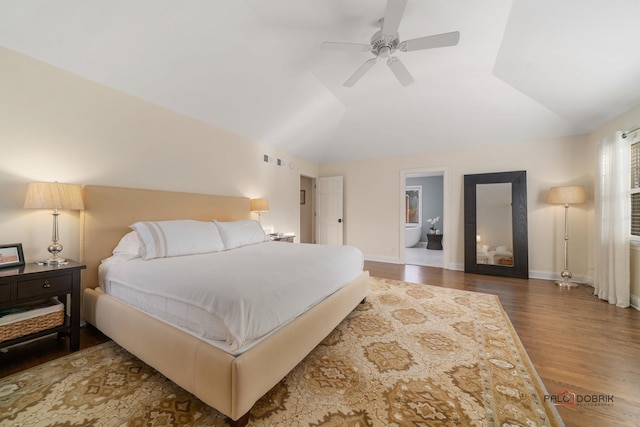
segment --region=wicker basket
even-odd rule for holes
[[[51,299],[34,305],[28,306],[14,314],[11,314],[0,318],[0,342],[6,341],[62,325],[64,322],[64,305],[56,299]]]

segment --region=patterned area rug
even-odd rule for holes
[[[544,401],[545,391],[514,330],[496,296],[372,278],[371,291],[366,303],[359,306],[302,362],[253,407],[250,426],[559,426],[562,422],[552,406]],[[0,380],[0,426],[225,426],[223,416],[174,384],[112,342],[108,342]]]

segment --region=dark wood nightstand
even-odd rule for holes
[[[86,268],[86,266],[70,260],[67,265],[55,266],[39,265],[32,262],[19,267],[0,269],[0,310],[45,299],[51,297],[55,297],[64,304],[65,321],[62,325],[20,337],[0,342],[0,348],[6,347],[54,333],[61,334],[65,333],[69,334],[70,351],[79,350],[81,279],[81,270]],[[67,295],[70,295],[70,306],[68,308]]]

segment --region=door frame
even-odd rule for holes
[[[442,233],[447,236],[451,236],[451,216],[449,213],[449,208],[450,204],[449,197],[450,192],[449,187],[449,168],[445,166],[426,166],[417,168],[407,169],[400,170],[399,179],[399,185],[400,189],[398,202],[399,212],[398,216],[399,220],[399,260],[400,264],[406,264],[405,237],[405,202],[406,180],[409,175],[418,173],[443,175],[443,224]],[[443,260],[441,268],[448,269],[451,245],[446,242],[443,246]]]

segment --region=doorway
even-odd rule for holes
[[[315,236],[314,211],[314,180],[313,178],[301,175],[300,178],[300,192],[299,221],[299,243],[315,243],[314,234]]]
[[[405,171],[401,174],[403,202],[401,206],[402,225],[401,230],[403,246],[401,253],[403,263],[408,264],[443,268],[447,251],[445,230],[446,226],[446,205],[445,201],[446,171],[441,168],[436,169],[429,169]]]
[[[300,175],[299,242],[304,243],[342,245],[344,229],[343,214],[343,176],[338,176],[314,178]]]

